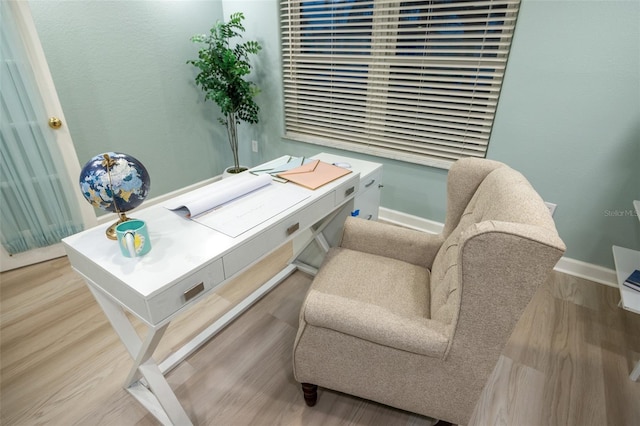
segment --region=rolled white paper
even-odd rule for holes
[[[191,218],[213,209],[272,183],[272,179],[269,174],[257,176],[247,173],[240,175],[228,178],[205,186],[190,192],[167,202],[164,206],[171,210],[178,211],[182,211],[186,210],[186,216]]]

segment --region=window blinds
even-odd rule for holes
[[[424,0],[402,1],[372,0],[281,0],[281,25],[286,137],[293,139],[396,159],[447,168],[456,159],[470,156],[485,157],[518,10],[519,0],[472,1],[466,0]]]

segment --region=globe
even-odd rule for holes
[[[148,172],[142,163],[130,155],[114,152],[108,152],[94,157],[85,164],[80,174],[80,188],[85,198],[94,206],[103,210],[118,213],[129,211],[139,206],[147,196],[150,188],[150,180]],[[110,161],[104,156],[107,155]]]
[[[129,220],[124,213],[139,206],[147,196],[150,188],[150,180],[148,172],[142,163],[130,155],[114,152],[107,152],[94,157],[85,164],[81,171],[79,181],[83,196],[95,207],[118,214],[119,220],[108,228],[106,232],[108,238],[116,239],[115,227],[120,223]]]

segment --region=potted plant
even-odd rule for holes
[[[238,142],[237,125],[242,121],[254,124],[259,121],[259,108],[253,99],[259,91],[255,83],[245,80],[246,76],[251,73],[251,66],[249,60],[250,55],[258,53],[262,47],[255,41],[237,42],[233,47],[230,42],[235,38],[241,38],[245,29],[242,23],[244,16],[240,11],[231,15],[228,22],[217,21],[208,34],[195,35],[190,39],[195,43],[204,44],[198,54],[198,59],[186,61],[200,70],[195,79],[196,83],[205,93],[205,100],[212,100],[219,106],[223,116],[218,119],[226,128],[230,145],[232,151],[234,164],[232,168],[226,170],[231,173],[238,173],[247,169],[239,167]]]

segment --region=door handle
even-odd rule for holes
[[[51,117],[50,117],[48,122],[49,126],[53,129],[59,129],[62,125],[62,121],[57,117],[53,116]]]

